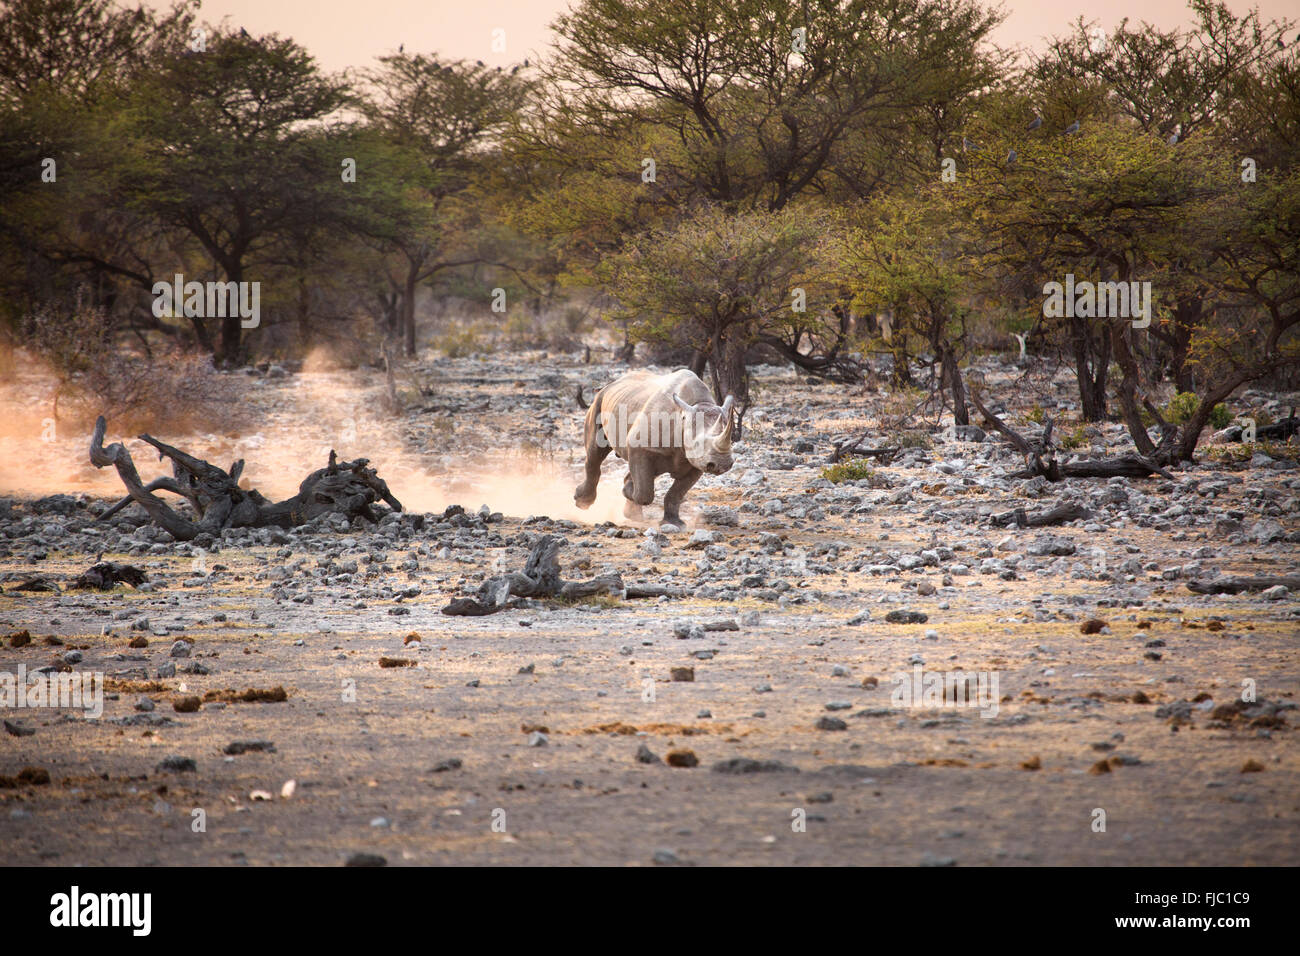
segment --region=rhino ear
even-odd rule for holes
[[[674,403],[681,409],[688,412],[694,411],[694,407],[688,403],[687,403],[678,395],[674,393],[672,396]]]

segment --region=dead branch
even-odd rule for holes
[[[1091,517],[1091,511],[1076,503],[1063,503],[1046,511],[1029,514],[1021,507],[1002,514],[990,516],[990,521],[993,526],[1042,527],[1059,524],[1069,521]]]
[[[129,495],[100,516],[100,521],[114,516],[129,500],[139,503],[149,516],[178,540],[189,541],[204,533],[215,535],[230,527],[295,527],[326,513],[339,513],[350,520],[358,516],[375,523],[383,516],[372,507],[381,500],[396,512],[404,509],[365,458],[340,463],[332,450],[328,465],[307,475],[294,498],[274,504],[254,489],[243,490],[238,483],[244,467],[242,458],[225,471],[145,434],[138,436],[172,462],[174,478],[159,478],[146,485],[141,481],[130,454],[121,443],[103,446],[107,420],[99,415],[90,443],[90,461],[98,468],[114,465]],[[186,499],[198,515],[197,522],[181,515],[153,493],[165,490]]]
[[[1135,453],[1112,458],[1077,461],[1061,464],[1057,461],[1051,439],[1054,423],[1050,418],[1045,421],[1043,436],[1033,443],[1013,430],[982,403],[976,391],[972,390],[970,400],[987,422],[1025,455],[1027,467],[1010,474],[1009,478],[1032,478],[1040,475],[1054,482],[1067,478],[1098,478],[1121,477],[1147,478],[1154,474],[1173,480],[1173,476],[1157,464]],[[1174,433],[1167,433],[1167,440]]]
[[[1186,583],[1190,591],[1201,594],[1235,594],[1243,592],[1256,592],[1280,585],[1294,591],[1300,590],[1300,576],[1265,576],[1252,578],[1234,577],[1224,577],[1200,580],[1192,580]]]

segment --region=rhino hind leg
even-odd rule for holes
[[[655,491],[654,484],[655,474],[649,463],[642,458],[632,457],[624,484],[624,496],[629,501],[639,505],[649,505],[654,499]]]

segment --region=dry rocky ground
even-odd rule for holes
[[[1286,458],[1190,465],[1170,480],[1008,480],[1020,457],[1003,441],[942,433],[865,478],[833,484],[821,477],[834,438],[868,430],[886,399],[764,368],[735,469],[701,481],[685,503],[692,527],[670,532],[618,523],[622,466],[611,457],[593,512],[575,512],[569,499],[580,467],[574,385],[605,382],[617,369],[537,356],[428,362],[402,387],[410,409],[395,425],[363,416],[383,382],[376,372],[249,375],[259,435],[157,436],[225,464],[230,443],[249,458],[249,478],[280,496],[321,461],[306,449],[352,442],[340,454],[368,454],[408,509],[372,525],[230,532],[215,541],[176,543],[132,506],[106,524],[95,519],[119,493],[112,474],[91,474],[80,434],[29,452],[48,457],[70,493],[0,499],[0,673],[51,667],[105,674],[104,715],[95,721],[72,710],[5,710],[0,753],[0,843],[10,864],[338,864],[382,857],[390,864],[866,864],[931,865],[1294,864],[1300,861],[1300,753],[1296,745],[1300,604],[1286,588],[1238,595],[1197,595],[1186,583],[1223,575],[1295,575],[1300,534],[1300,470]],[[518,569],[539,533],[560,534],[566,579],[619,571],[625,581],[680,587],[683,596],[538,603],[482,617],[445,617],[440,609],[504,569]],[[996,715],[968,706],[900,706],[894,676],[919,662],[925,670],[996,673]],[[1019,428],[1032,392],[1018,367],[986,362],[987,390]],[[1093,516],[1047,529],[994,527],[989,516],[1022,506],[1034,512],[1065,501],[1085,505]],[[140,566],[148,583],[104,591],[73,589],[74,579],[100,557]],[[1065,376],[1033,384],[1049,413],[1068,413],[1070,382]],[[1126,450],[1122,429],[1102,425],[1086,435],[1095,452]],[[327,413],[304,414],[303,396],[348,395]],[[245,701],[220,692],[280,689],[285,699]],[[129,442],[147,478],[155,461]],[[1281,409],[1288,396],[1252,396]],[[274,472],[257,460],[277,449]]]

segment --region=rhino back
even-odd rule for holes
[[[644,370],[633,370],[606,386],[600,394],[600,418],[606,434],[619,457],[628,459],[628,438],[636,427],[647,428],[651,422],[670,423],[680,413],[672,397],[676,395],[691,404],[713,399],[702,381],[688,369],[680,369],[671,373],[657,374]],[[681,448],[680,428],[671,431],[673,449]]]

